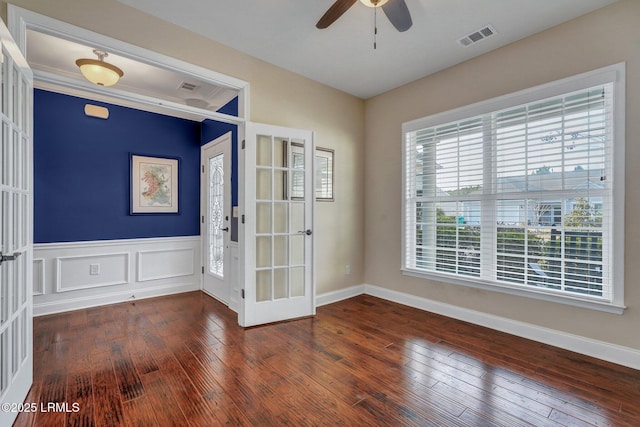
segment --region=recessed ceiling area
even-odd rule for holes
[[[215,112],[239,95],[237,90],[217,85],[190,76],[108,52],[105,61],[117,66],[124,71],[124,75],[114,87],[122,91]],[[27,28],[27,61],[34,71],[36,78],[36,87],[56,90],[73,94],[79,93],[54,86],[50,87],[38,82],[38,76],[49,74],[62,77],[85,85],[89,83],[85,80],[75,62],[79,58],[97,58],[93,52],[94,46],[85,45],[33,30]],[[133,102],[125,103],[120,101],[118,103],[130,106],[141,107]],[[96,98],[109,102],[115,101],[106,96]],[[97,97],[89,95],[92,99]]]
[[[405,0],[413,22],[412,28],[400,33],[382,13],[357,1],[339,18],[326,29],[316,29],[316,23],[336,0],[301,1],[297,0],[247,0],[237,1],[203,0],[160,1],[154,0],[119,0],[120,2],[195,32],[263,60],[364,99],[368,98],[506,45],[615,2],[613,0]],[[494,28],[495,34],[465,47],[459,41],[486,27]],[[376,50],[373,48],[374,34],[374,18],[377,22]]]

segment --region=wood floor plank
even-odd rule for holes
[[[194,386],[207,402],[211,406],[215,408],[216,416],[222,424],[237,425],[250,425],[249,420],[241,410],[235,405],[233,400],[216,380],[216,375],[208,364],[201,363],[189,347],[185,344],[181,350],[177,353],[177,359],[185,371],[189,373],[189,376]],[[210,348],[202,346],[197,348],[202,351],[206,351]]]
[[[354,380],[350,385],[358,385],[358,399],[354,406],[359,405],[366,408],[371,414],[375,414],[375,407],[384,401],[386,405],[390,405],[395,408],[400,417],[410,414],[412,419],[418,419],[427,424],[434,422],[442,424],[456,425],[455,419],[464,409],[462,405],[457,405],[446,398],[436,403],[432,400],[428,393],[414,393],[415,390],[425,391],[426,387],[421,387],[420,383],[405,382],[403,387],[396,387],[397,376],[391,373],[391,378],[384,376],[378,376],[373,387],[366,386],[356,379],[363,377],[370,377],[372,371],[390,373],[385,369],[376,370],[361,359],[355,360],[352,355],[343,357],[329,359],[336,362],[326,370],[326,374],[330,376],[344,366],[344,371],[339,374],[339,378],[350,378]],[[374,345],[371,351],[388,352],[389,346],[382,347]],[[287,351],[288,363],[279,363],[278,366],[291,366],[291,351]],[[371,357],[373,353],[368,353],[365,357],[370,358],[369,363],[375,363],[375,357]],[[410,421],[400,419],[396,421],[402,423]],[[329,388],[335,391],[335,386]],[[401,363],[395,362],[400,367]],[[341,344],[335,344],[335,348]],[[393,402],[403,402],[401,404]]]
[[[36,420],[38,426],[44,427],[65,425],[65,413],[61,411],[51,410],[49,405],[61,404],[67,402],[66,389],[66,374],[61,372],[59,373],[52,373],[43,378],[40,391],[40,397],[38,400],[39,411]]]
[[[79,411],[45,411],[17,417],[16,426],[283,426],[491,426],[640,426],[640,372],[516,337],[369,296],[360,296],[318,308],[316,317],[245,329],[238,326],[236,313],[199,291],[34,318],[34,384],[28,397],[32,402],[60,404],[59,409],[78,403]]]
[[[67,425],[72,426],[84,427],[95,426],[93,398],[93,384],[90,369],[89,371],[70,374],[67,378],[67,395],[65,404],[68,408],[67,419]]]
[[[551,405],[570,415],[589,417],[594,414],[594,419],[600,418],[603,411],[607,413],[607,408],[613,408],[616,418],[640,419],[640,405],[632,404],[624,406],[619,396],[614,396],[610,393],[604,392],[598,388],[592,387],[585,388],[569,378],[564,378],[557,376],[542,375],[537,367],[537,363],[533,365],[524,364],[516,360],[509,360],[504,355],[496,356],[491,353],[478,351],[475,360],[481,359],[491,365],[493,373],[499,378],[503,378],[511,384],[520,384],[519,390],[525,394],[530,394],[532,399],[554,400]],[[468,360],[469,357],[456,352],[452,357]]]
[[[126,425],[123,412],[122,402],[116,377],[114,372],[110,354],[105,353],[93,359],[92,377],[94,401],[94,411],[95,425],[99,427],[103,426],[108,427],[122,426]]]
[[[112,346],[111,358],[113,363],[116,380],[119,386],[120,394],[123,400],[126,401],[134,399],[141,396],[144,392],[143,387],[136,369],[127,349],[120,344],[114,343]]]
[[[215,409],[194,387],[188,375],[182,368],[173,354],[166,354],[157,360],[160,367],[159,373],[167,384],[166,389],[167,394],[170,394],[176,402],[174,410],[181,410],[190,424],[214,425],[219,422],[215,415]],[[170,407],[162,409],[170,411]]]
[[[188,421],[177,402],[173,397],[171,389],[162,376],[151,376],[143,377],[143,381],[146,393],[143,397],[136,399],[130,402],[144,401],[153,413],[153,417],[158,426],[163,427],[187,425]]]
[[[155,409],[151,400],[144,398],[139,398],[137,399],[129,400],[123,403],[123,416],[128,427],[161,427],[165,426],[169,427],[174,426],[179,426],[182,424],[173,424],[169,423],[165,424],[159,424],[156,418],[157,412],[156,407]],[[181,422],[186,423],[184,419]]]

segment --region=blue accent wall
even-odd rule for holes
[[[199,216],[201,123],[40,90],[34,90],[34,242],[39,243],[200,235]],[[180,214],[129,215],[130,153],[176,157],[180,157],[179,184],[179,198]],[[108,120],[84,116],[84,106],[88,103],[108,107],[110,114]]]
[[[218,108],[217,112],[237,117],[238,115],[238,102],[239,100],[237,96],[236,97],[223,106],[219,109]]]

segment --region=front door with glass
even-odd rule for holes
[[[231,287],[230,278],[230,261],[229,244],[230,240],[231,192],[231,133],[229,132],[202,147],[201,152],[202,166],[201,195],[202,217],[201,230],[203,246],[204,265],[203,274],[203,290],[215,298],[228,305],[230,300]]]

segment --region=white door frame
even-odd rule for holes
[[[7,7],[8,27],[22,53],[26,58],[26,30],[30,29],[82,44],[88,44],[94,47],[158,67],[180,72],[206,82],[238,91],[238,117],[183,105],[178,103],[130,93],[114,87],[104,88],[93,84],[40,71],[34,71],[34,86],[78,96],[90,96],[94,99],[112,103],[114,99],[146,107],[153,107],[155,112],[160,106],[169,114],[184,116],[189,115],[194,120],[210,119],[227,123],[239,124],[249,120],[249,83],[199,66],[100,34],[48,17],[8,3]]]
[[[231,188],[232,148],[232,131],[227,133],[201,146],[201,185],[200,189],[201,217],[202,266],[202,289],[208,294],[229,306],[231,302],[231,295],[233,284],[231,280],[235,275],[231,270],[231,253],[230,249],[232,214]],[[224,185],[222,223],[219,228],[227,228],[220,233],[223,238],[223,259],[222,276],[211,271],[209,256],[209,249],[211,218],[209,206],[210,186],[209,153],[223,154]]]

